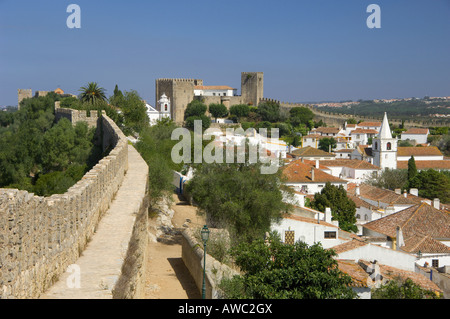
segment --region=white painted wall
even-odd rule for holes
[[[415,140],[417,144],[418,143],[420,144],[424,143],[427,143],[427,135],[425,134],[401,134],[401,140]]]

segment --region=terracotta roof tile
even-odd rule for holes
[[[359,160],[355,159],[336,159],[334,160],[321,160],[320,163],[321,163],[325,166],[329,167],[338,166],[360,169],[379,170],[380,168],[366,161]]]
[[[427,290],[431,290],[435,292],[442,293],[442,289],[439,288],[436,284],[426,277],[420,274],[413,271],[408,271],[389,266],[381,264],[379,264],[380,269],[380,273],[383,277],[384,280],[393,280],[398,278],[405,279],[410,278],[414,283]],[[368,261],[363,260],[359,260],[359,264],[362,266],[368,267],[371,263]]]
[[[381,122],[362,122],[356,125],[359,127],[381,127]]]
[[[329,133],[333,133],[337,134],[340,130],[340,128],[332,127],[318,127],[318,128],[311,130],[314,132]]]
[[[380,133],[376,130],[372,129],[366,129],[358,128],[354,130],[349,134],[377,134]]]
[[[335,155],[321,150],[319,149],[308,146],[307,147],[299,148],[289,153],[295,156],[304,157],[315,157],[313,156],[320,157],[326,156],[329,157],[335,157]]]
[[[321,170],[316,168],[312,165],[304,163],[299,159],[294,161],[293,161],[283,167],[282,168],[283,175],[288,180],[285,182],[294,183],[324,183],[328,182],[345,184],[348,182],[324,172]],[[312,169],[314,172],[314,180],[312,180]]]
[[[411,205],[420,204],[423,199],[419,197],[408,194],[407,198],[403,195],[397,194],[393,191],[387,189],[383,189],[363,183],[359,184],[360,193],[361,197],[367,198],[376,201],[380,201],[380,202],[392,205],[396,204],[401,205],[405,205],[409,204]],[[356,187],[352,187],[346,191],[351,195],[356,195]]]
[[[425,161],[421,160],[417,160],[416,162],[415,160],[416,168],[419,170],[434,169],[441,169],[450,170],[450,160],[429,160]],[[408,161],[397,161],[397,169],[407,169],[408,167]]]
[[[411,128],[401,134],[428,134],[429,132],[430,131],[426,128]]]
[[[398,147],[397,156],[444,156],[441,152],[437,147],[433,146],[428,146],[430,147]]]
[[[413,206],[398,212],[365,224],[363,227],[377,232],[395,239],[397,235],[397,227],[401,228],[403,234],[405,245],[405,249],[414,252],[420,246],[427,250],[436,249],[435,253],[442,252],[443,248],[440,244],[430,241],[430,239],[438,240],[450,238],[450,213],[445,211],[441,211],[423,202],[422,204]]]

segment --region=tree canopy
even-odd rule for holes
[[[222,280],[220,287],[225,294],[225,298],[230,299],[351,299],[356,297],[356,293],[349,286],[352,281],[350,277],[338,270],[337,261],[333,258],[337,254],[332,250],[324,250],[320,243],[310,246],[300,241],[290,245],[284,245],[276,234],[272,234],[266,242],[262,239],[257,239],[250,243],[243,242],[232,248],[231,252],[236,264],[243,274]]]
[[[356,233],[357,232],[356,221],[356,206],[354,202],[348,198],[345,190],[341,184],[339,187],[330,184],[328,181],[321,192],[314,195],[314,199],[311,203],[311,207],[320,211],[323,213],[328,206],[331,210],[333,219],[339,221],[339,227],[344,230]]]
[[[290,206],[283,201],[283,196],[280,186],[281,171],[279,170],[274,174],[262,174],[260,170],[262,163],[249,164],[248,160],[243,163],[222,163],[202,164],[196,167],[194,176],[186,185],[186,189],[198,206],[201,212],[205,213],[207,218],[213,226],[227,228],[230,233],[235,240],[241,240],[250,241],[255,238],[260,238],[269,230],[272,223],[278,221],[283,212],[289,211]]]

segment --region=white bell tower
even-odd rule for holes
[[[377,137],[373,139],[372,144],[372,153],[374,160],[373,164],[383,169],[389,168],[392,169],[397,169],[397,139],[392,137],[386,113],[385,112],[384,116],[380,131]]]
[[[163,92],[163,94],[159,100],[158,103],[157,110],[159,111],[160,115],[160,119],[164,118],[165,117],[171,118],[171,113],[170,100]]]

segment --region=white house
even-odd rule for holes
[[[426,144],[429,133],[429,129],[425,128],[411,128],[401,134],[401,140],[404,140],[402,141],[408,140],[415,141],[416,144]]]
[[[155,125],[158,120],[162,120],[164,118],[171,118],[171,105],[170,98],[166,97],[165,92],[160,98],[157,103],[157,104],[156,108],[153,107],[147,103],[146,102],[147,113],[149,120],[150,125]]]
[[[371,130],[375,130],[379,132],[381,129],[382,122],[372,122],[364,121],[366,122],[362,122],[358,123],[356,127],[358,128]]]
[[[327,173],[318,167],[304,162],[300,159],[291,162],[281,168],[283,176],[286,178],[285,185],[292,187],[296,191],[297,191],[313,195],[313,194],[318,193],[324,188],[327,182],[329,182],[333,185],[338,186],[342,186],[347,190],[347,181]]]
[[[356,129],[351,131],[350,135],[351,139],[352,142],[355,147],[361,145],[365,145],[370,144],[369,139],[374,138],[377,134],[378,136],[378,131],[373,129],[368,129],[358,128]]]
[[[323,160],[319,161],[320,165],[327,167],[331,171],[326,171],[334,176],[341,178],[346,180],[352,183],[360,183],[368,180],[376,176],[381,169],[378,167],[366,161],[354,159],[337,159],[333,160]]]
[[[301,241],[311,245],[320,242],[324,248],[329,248],[340,244],[349,241],[353,235],[340,229],[339,229],[337,221],[332,221],[331,210],[328,208],[323,219],[317,218],[317,219],[301,216],[294,214],[285,214],[278,224],[274,223],[271,227],[271,230],[276,231],[280,234],[282,241],[287,244],[293,244],[294,242]]]
[[[227,86],[195,86],[194,89],[194,96],[233,96],[237,95],[237,89]]]

